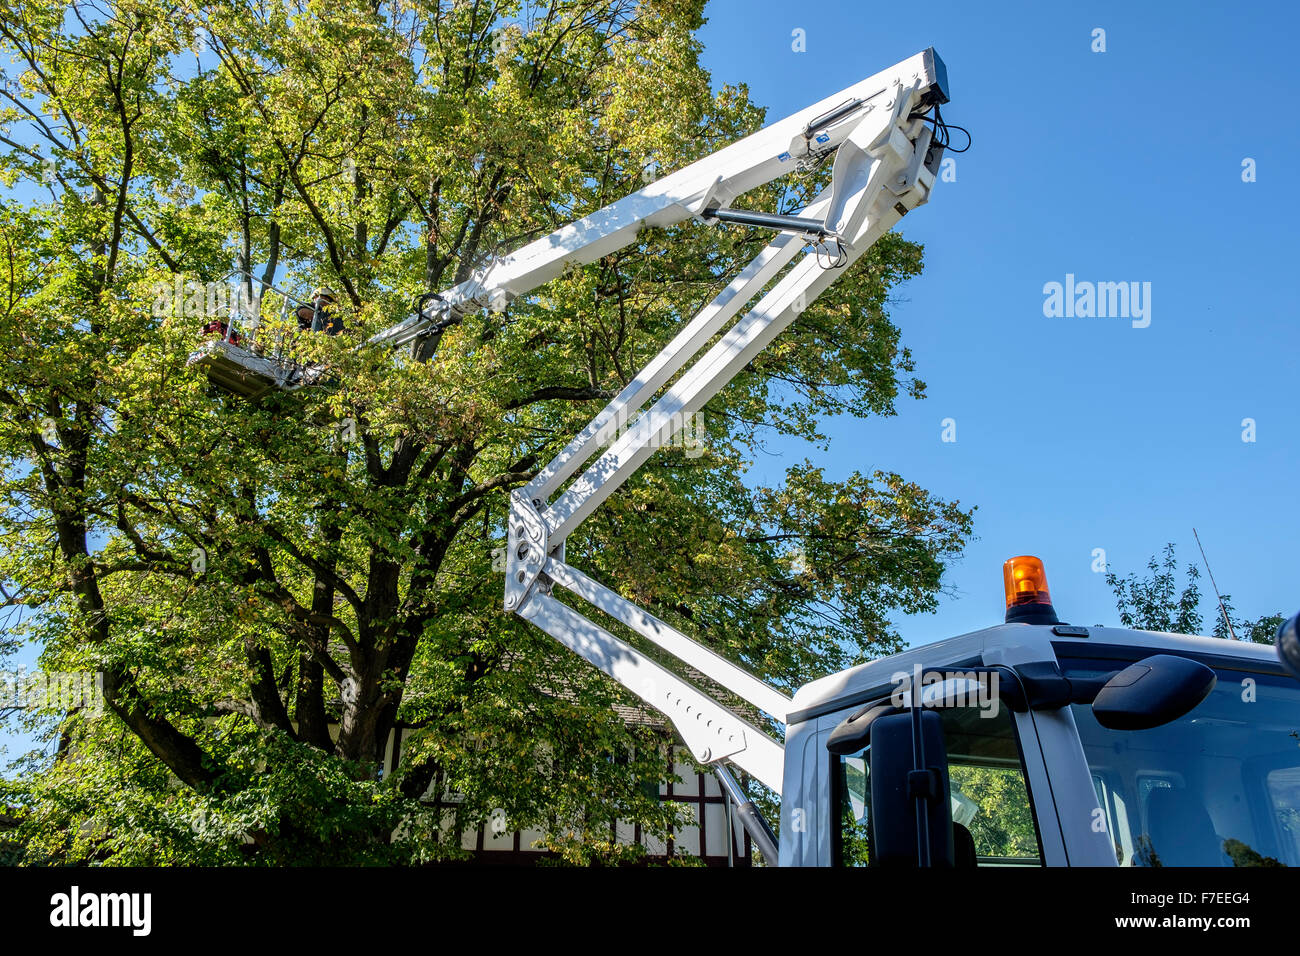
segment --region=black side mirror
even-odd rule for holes
[[[1130,665],[1109,678],[1092,701],[1093,714],[1101,726],[1116,730],[1141,730],[1157,727],[1184,716],[1202,702],[1214,688],[1217,678],[1209,667],[1183,657],[1162,654],[1149,657]]]
[[[1279,628],[1275,638],[1275,643],[1280,661],[1293,677],[1300,679],[1300,612],[1282,624]]]
[[[826,747],[830,753],[838,755],[848,755],[855,754],[862,750],[869,744],[872,726],[880,717],[901,713],[899,708],[887,701],[868,704],[845,719],[828,736]]]
[[[923,707],[930,709],[939,709],[985,705],[991,696],[1018,713],[1028,707],[1019,676],[1005,665],[988,667],[982,666],[956,667],[944,670],[932,668],[920,672],[917,679],[922,682],[921,696]],[[910,698],[912,691],[910,683],[889,698],[868,703],[842,721],[829,735],[826,746],[830,754],[851,755],[863,750],[870,743],[871,727],[881,717],[904,712],[898,701]],[[1063,680],[1052,664],[1057,681]],[[933,677],[937,679],[932,683],[928,680]]]
[[[920,739],[924,755],[923,767],[917,769],[914,760],[914,712],[876,717],[871,724],[870,766],[872,862],[883,866],[916,867],[923,861],[935,867],[954,866],[953,831],[947,761],[941,718],[937,712],[920,711]]]

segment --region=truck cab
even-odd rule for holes
[[[923,770],[933,774],[935,797],[947,804],[929,818],[938,838],[934,866],[1300,866],[1300,682],[1285,671],[1272,645],[1117,628],[1014,621],[907,651],[810,682],[795,694],[787,722],[779,859],[784,866],[875,866],[919,850],[915,792],[892,802],[872,776],[872,767],[903,765],[900,780]],[[1208,669],[1214,675],[1170,714],[1127,720],[1105,710],[1101,686],[1117,687],[1145,672],[1147,660]],[[928,762],[916,766],[908,737],[893,737],[894,764],[884,764],[859,725],[892,712],[909,713],[916,693],[934,725]],[[1074,686],[1074,701],[1058,689]]]

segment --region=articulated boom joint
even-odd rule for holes
[[[551,581],[543,574],[549,557],[549,527],[539,511],[540,500],[529,500],[525,492],[517,489],[511,493],[511,500],[506,553],[506,578],[504,606],[507,611],[520,611],[537,587],[549,591]]]

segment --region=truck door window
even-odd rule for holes
[[[974,845],[973,864],[980,866],[1041,866],[1041,854],[1034,816],[1011,715],[1007,708],[987,709],[964,707],[940,710],[945,738],[954,824],[954,842],[958,849],[958,864],[972,865],[969,847]],[[871,864],[869,748],[856,755],[834,757],[835,799],[839,802],[836,860],[840,866],[867,866]]]

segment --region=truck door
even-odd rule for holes
[[[942,719],[953,826],[954,859],[957,867],[1038,866],[1057,860],[1046,860],[1030,780],[1039,774],[1027,772],[1024,743],[1030,744],[1031,763],[1040,764],[1036,740],[1022,741],[1016,714],[993,698],[968,706],[936,707]],[[914,827],[914,821],[872,819],[869,745],[856,754],[831,755],[832,859],[837,866],[873,866],[872,849],[877,827]],[[1054,819],[1050,795],[1044,800],[1046,813]],[[1032,724],[1026,723],[1024,728],[1032,738]]]

